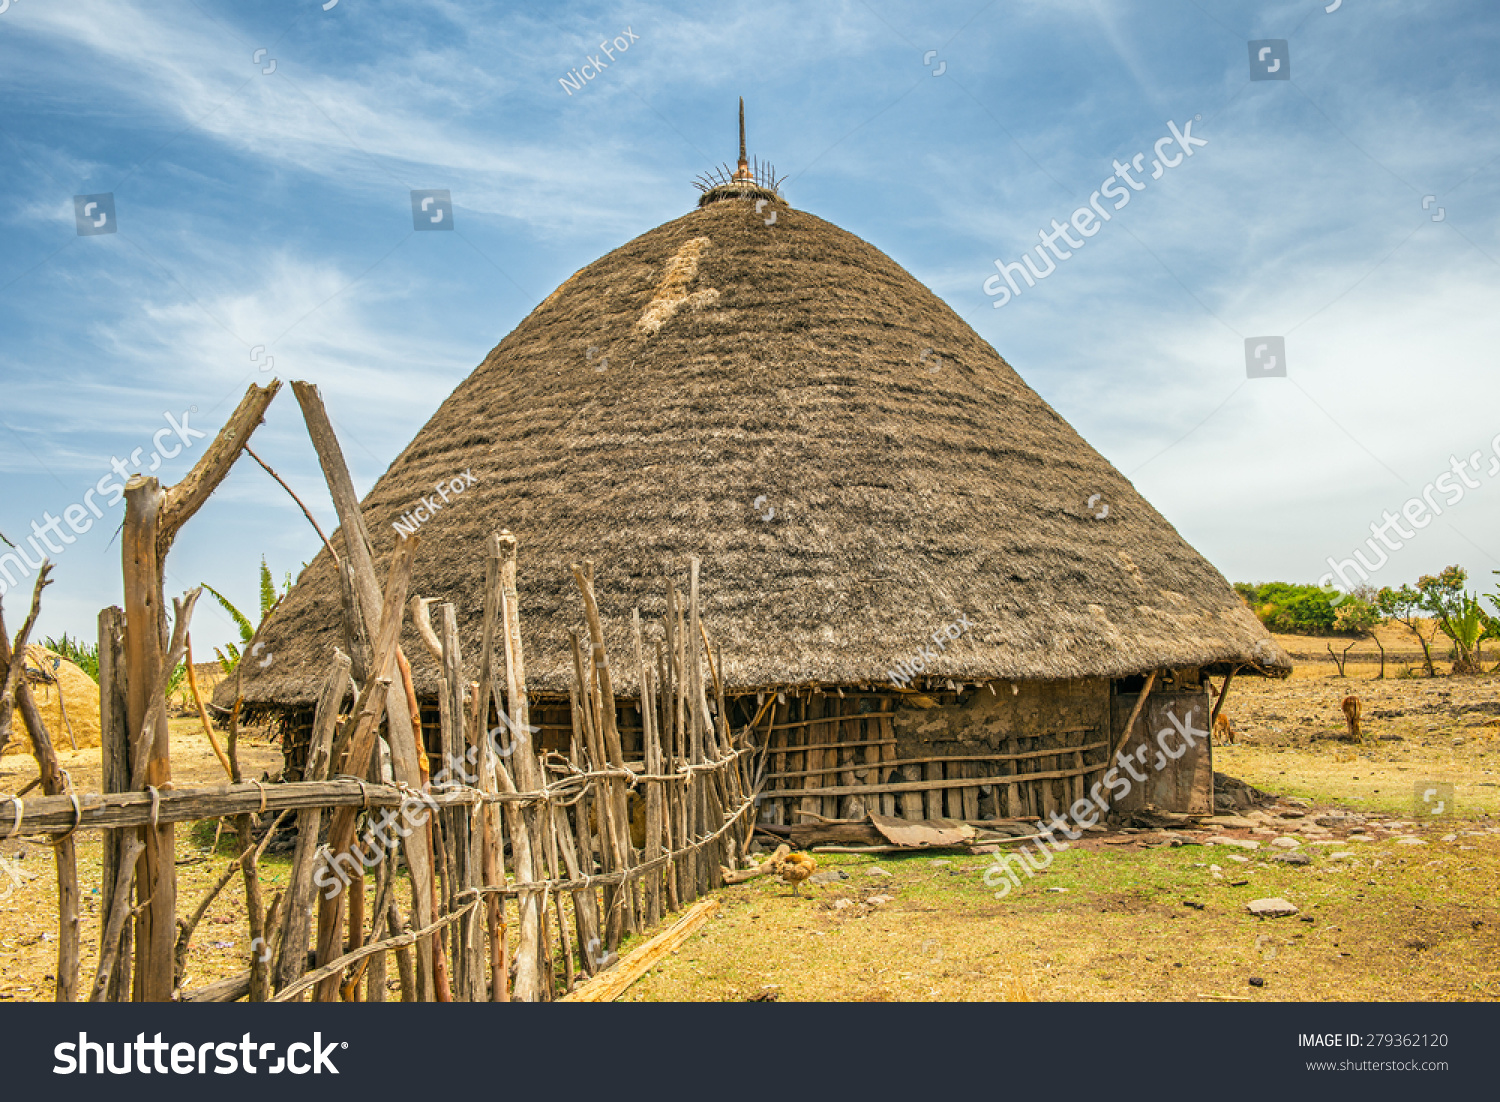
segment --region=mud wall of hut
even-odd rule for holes
[[[1063,812],[1105,771],[1110,733],[1111,687],[1106,679],[997,683],[990,687],[938,694],[865,693],[807,694],[779,707],[771,729],[761,813],[762,821],[785,825],[813,822],[814,818],[859,818],[871,812],[914,820],[944,818],[974,821],[1035,817]]]

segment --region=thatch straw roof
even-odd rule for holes
[[[649,619],[663,614],[667,569],[685,587],[689,555],[703,558],[705,616],[732,688],[874,683],[962,613],[975,625],[928,670],[942,679],[1116,677],[1156,667],[1248,663],[1280,673],[1291,663],[1217,571],[942,301],[879,250],[825,221],[785,205],[729,198],[650,231],[576,273],[527,317],[445,401],[363,501],[378,565],[389,559],[396,521],[465,469],[477,480],[423,523],[411,593],[456,602],[466,664],[477,668],[486,537],[507,527],[519,538],[521,614],[531,688],[564,694],[572,674],[567,632],[584,624],[569,564],[592,558],[618,683],[628,692],[636,681],[624,662],[630,609]],[[307,569],[262,635],[275,662],[244,669],[247,702],[307,703],[339,637],[338,580],[325,550]],[[410,627],[403,642],[422,694],[436,692],[435,671]]]

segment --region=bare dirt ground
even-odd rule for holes
[[[1046,870],[998,899],[981,880],[991,858],[950,853],[888,857],[819,854],[822,871],[842,870],[848,878],[802,888],[801,898],[767,877],[721,891],[722,910],[698,935],[625,994],[626,1000],[1495,1000],[1500,990],[1500,677],[1397,678],[1400,669],[1421,666],[1415,644],[1395,633],[1381,638],[1396,655],[1379,681],[1375,664],[1351,664],[1339,679],[1321,639],[1281,638],[1300,664],[1289,681],[1236,678],[1226,709],[1242,741],[1215,749],[1215,768],[1281,797],[1257,811],[1188,830],[1088,832]],[[55,957],[56,899],[50,848],[39,838],[0,843],[27,878],[0,901],[0,1001],[51,999]],[[217,900],[194,937],[188,987],[242,971],[248,958],[242,888],[236,880]],[[201,827],[178,829],[180,899],[186,913],[234,855],[228,839],[211,855],[212,831]],[[173,770],[180,783],[219,783],[223,775],[195,723],[173,722]],[[96,957],[99,835],[79,835],[85,983]],[[240,748],[247,777],[279,769],[277,747],[252,738]],[[97,750],[64,757],[80,791],[98,790]],[[0,761],[0,791],[16,791],[36,774],[28,758]],[[1348,743],[1340,703],[1353,693],[1363,704],[1365,742]],[[1263,920],[1246,911],[1249,901],[1275,895],[1297,906],[1297,915]],[[270,854],[260,873],[268,896],[285,883],[286,860]],[[1439,785],[1452,785],[1452,803],[1439,814],[1420,796]],[[1377,653],[1362,642],[1350,660]],[[1282,861],[1288,853],[1307,856],[1306,864]]]

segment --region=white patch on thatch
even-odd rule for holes
[[[648,335],[654,334],[685,305],[695,309],[710,305],[719,298],[718,289],[708,288],[689,294],[686,289],[697,276],[699,259],[704,250],[711,245],[709,238],[701,236],[690,240],[675,253],[669,262],[654,295],[636,324],[636,329]]]

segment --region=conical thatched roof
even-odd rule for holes
[[[584,623],[569,564],[593,558],[608,642],[623,661],[631,608],[649,620],[664,612],[667,568],[684,588],[689,555],[703,558],[705,615],[730,688],[875,683],[961,614],[975,625],[928,670],[942,679],[1115,677],[1156,667],[1248,663],[1279,673],[1291,664],[1221,576],[957,315],[887,256],[853,235],[784,203],[725,199],[650,231],[576,273],[503,340],[443,404],[363,501],[381,571],[397,536],[391,525],[467,469],[476,481],[423,523],[411,593],[456,603],[467,666],[477,667],[486,538],[505,527],[519,539],[521,614],[531,688],[565,694],[573,665],[566,634]],[[308,702],[339,636],[338,583],[326,550],[309,566],[262,636],[276,661],[244,669],[246,700],[264,703]],[[403,641],[422,694],[436,692],[435,671],[410,627]],[[617,660],[617,683],[630,692],[636,678]]]

